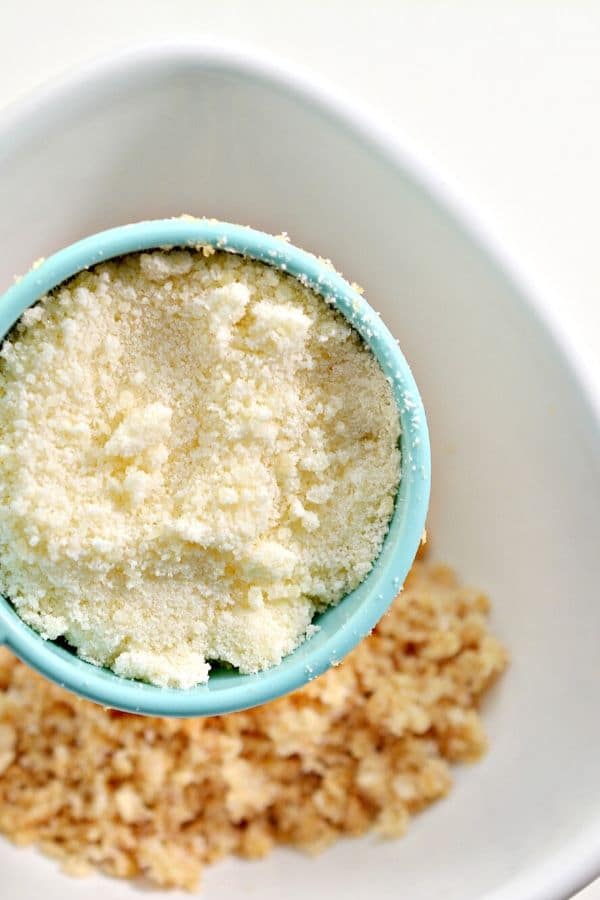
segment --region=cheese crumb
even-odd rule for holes
[[[228,253],[174,250],[129,255],[82,272],[27,311],[0,351],[0,590],[11,599],[20,616],[49,640],[62,636],[88,661],[158,685],[185,688],[207,681],[211,660],[225,661],[247,674],[277,664],[309,634],[315,613],[338,601],[362,581],[377,557],[387,530],[400,475],[399,420],[392,392],[375,358],[346,320],[306,286],[269,266]]]

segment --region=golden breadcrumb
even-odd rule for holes
[[[107,710],[71,695],[40,678],[5,650],[0,650],[0,831],[18,845],[35,844],[73,876],[96,869],[121,878],[139,878],[159,887],[197,888],[204,866],[230,853],[249,858],[262,858],[277,844],[287,844],[315,854],[342,836],[359,836],[372,827],[385,837],[402,836],[412,815],[450,791],[450,763],[477,760],[487,747],[478,707],[481,696],[507,663],[506,651],[487,630],[488,599],[478,591],[461,586],[451,569],[416,561],[403,590],[374,632],[340,665],[293,694],[257,709],[220,717],[191,720],[148,718]]]

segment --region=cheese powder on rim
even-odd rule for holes
[[[375,358],[346,320],[310,289],[272,267],[231,254],[175,250],[130,255],[83,272],[26,311],[0,351],[0,591],[10,598],[20,616],[47,639],[65,638],[88,661],[158,685],[187,688],[207,680],[211,661],[220,660],[249,673],[277,664],[311,632],[314,613],[338,601],[365,578],[379,552],[389,524],[400,476],[399,419],[392,391]]]

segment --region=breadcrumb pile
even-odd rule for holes
[[[18,845],[34,844],[74,876],[96,869],[116,877],[140,879],[155,886],[196,889],[205,866],[230,853],[252,859],[266,856],[276,844],[288,845],[318,854],[341,836],[359,836],[374,827],[384,837],[402,836],[412,815],[450,791],[450,763],[477,760],[486,750],[486,738],[478,711],[479,699],[506,665],[506,651],[487,629],[488,599],[478,591],[461,586],[450,569],[417,560],[402,592],[374,631],[343,663],[295,693],[257,709],[225,716],[193,720],[147,718],[103,709],[51,685],[0,648],[0,831]]]

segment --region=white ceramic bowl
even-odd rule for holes
[[[457,787],[448,798],[415,820],[408,836],[400,842],[346,841],[314,861],[284,850],[257,864],[228,861],[207,872],[205,897],[229,900],[252,896],[267,900],[314,898],[444,900],[561,900],[600,871],[599,553],[600,443],[597,415],[569,359],[545,322],[541,309],[434,180],[364,114],[299,77],[236,53],[180,45],[146,49],[97,65],[39,94],[0,120],[0,288],[37,258],[100,228],[186,212],[242,222],[273,232],[288,230],[296,244],[331,257],[348,277],[359,282],[399,339],[422,390],[430,424],[434,461],[433,504],[429,523],[436,555],[458,567],[466,578],[489,589],[494,601],[493,629],[510,647],[513,664],[486,704],[485,717],[492,749],[482,764],[457,771]],[[38,854],[0,843],[3,895],[12,900],[90,898],[134,900],[132,886],[96,877],[83,883],[69,879]]]

